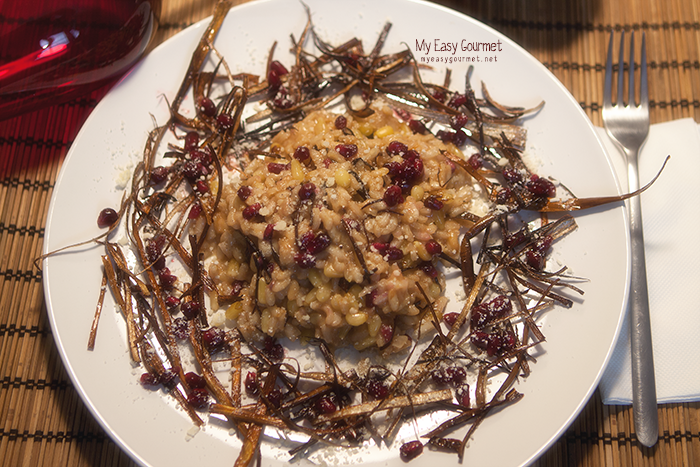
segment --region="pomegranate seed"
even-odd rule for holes
[[[256,396],[259,392],[259,388],[257,380],[257,373],[253,371],[249,371],[246,376],[244,384],[247,394],[251,396]]]
[[[166,306],[169,310],[173,310],[174,309],[180,305],[180,299],[176,297],[172,296],[168,296],[164,301],[166,305]]]
[[[226,341],[226,335],[225,331],[221,329],[216,327],[212,327],[202,332],[202,341],[206,349],[211,353],[217,352],[221,350],[225,347]]]
[[[457,403],[461,406],[466,408],[470,408],[470,400],[469,385],[464,385],[457,389],[456,394]]]
[[[275,224],[274,223],[270,223],[269,225],[268,223],[263,234],[263,239],[266,240],[271,240],[273,237]]]
[[[270,69],[267,80],[271,91],[275,92],[279,89],[282,84],[282,81],[277,71],[273,69]]]
[[[325,158],[323,161],[324,166],[327,170],[330,167],[333,162],[333,160],[329,158]]]
[[[347,118],[341,115],[336,118],[336,119],[334,123],[336,129],[342,130],[346,128],[347,126]]]
[[[337,152],[347,160],[349,160],[353,158],[357,155],[358,149],[357,145],[353,144],[338,144],[335,148],[336,152]]]
[[[390,262],[398,261],[403,259],[404,254],[402,250],[398,247],[394,246],[388,246],[386,249],[385,254],[383,255],[386,260]]]
[[[547,179],[538,176],[533,174],[530,179],[526,184],[527,190],[537,196],[548,197],[550,198],[556,196],[556,188],[554,184]]]
[[[400,187],[396,185],[390,185],[386,190],[383,196],[383,200],[388,207],[393,207],[404,202],[404,198]]]
[[[454,386],[454,387],[458,387],[462,385],[466,379],[467,374],[466,370],[462,367],[452,366],[445,369],[445,373],[450,384]]]
[[[195,191],[196,191],[201,194],[205,194],[205,193],[209,192],[209,188],[208,184],[204,181],[203,180],[199,180],[195,183],[194,187]]]
[[[314,198],[316,194],[316,187],[314,183],[310,182],[307,182],[300,186],[299,194],[300,200],[310,200]]]
[[[323,414],[329,414],[333,413],[337,410],[337,406],[330,396],[323,396],[315,401],[314,406],[317,412]]]
[[[375,306],[375,301],[376,297],[378,294],[378,289],[372,289],[369,293],[364,296],[364,301],[366,309],[367,308],[371,308]]]
[[[429,277],[434,279],[438,276],[438,272],[434,265],[430,262],[422,262],[419,266],[420,269]]]
[[[404,444],[400,448],[400,457],[405,461],[409,461],[414,459],[423,453],[424,446],[419,440],[415,440]]]
[[[288,71],[284,65],[280,62],[277,60],[273,60],[270,64],[270,69],[275,71],[280,76],[287,75]]]
[[[300,146],[295,149],[293,156],[293,157],[298,160],[298,161],[303,162],[309,159],[310,157],[310,150],[305,146]]]
[[[185,380],[189,387],[194,389],[195,388],[199,389],[206,388],[206,383],[205,379],[201,376],[194,372],[189,372],[185,374]]]
[[[404,143],[397,141],[391,141],[386,148],[386,153],[389,155],[403,155],[408,151],[408,147]]]
[[[174,336],[179,340],[183,340],[187,338],[189,334],[189,326],[187,322],[184,318],[176,318],[173,322],[172,328]]]
[[[467,115],[463,113],[460,113],[460,114],[452,116],[450,120],[451,127],[456,130],[463,128],[468,122],[469,119]]]
[[[169,268],[162,268],[158,273],[158,282],[162,289],[167,291],[172,289],[177,281],[177,276],[171,274]]]
[[[203,174],[201,169],[202,165],[190,160],[185,162],[182,167],[182,175],[191,183],[195,183]]]
[[[187,151],[191,151],[197,148],[199,141],[199,134],[195,131],[190,131],[185,135],[184,142],[184,149]]]
[[[263,351],[271,360],[276,361],[280,361],[284,359],[284,349],[282,345],[275,339],[269,336],[266,336],[263,347]]]
[[[312,239],[307,248],[307,253],[314,255],[319,253],[323,251],[329,247],[331,243],[330,237],[324,232],[320,232]]]
[[[439,386],[444,386],[450,383],[451,381],[444,368],[439,368],[431,371],[431,378],[433,382]]]
[[[314,256],[310,254],[306,253],[299,253],[294,256],[294,260],[298,267],[302,269],[309,269],[315,266],[316,260]]]
[[[528,266],[537,271],[541,271],[545,265],[545,258],[540,252],[532,250],[528,250],[526,253],[526,262]]]
[[[425,134],[427,133],[427,129],[424,123],[418,120],[413,119],[409,121],[409,129],[415,134]]]
[[[460,313],[453,312],[451,313],[446,313],[443,317],[443,321],[451,328],[456,322],[460,314]]]
[[[297,246],[302,252],[307,252],[309,246],[315,237],[315,233],[311,230],[304,232],[299,238]]]
[[[212,100],[206,97],[203,97],[199,99],[197,111],[205,116],[205,117],[212,118],[216,115],[216,106]]]
[[[254,203],[254,204],[247,207],[242,211],[242,215],[245,220],[250,220],[254,218],[258,215],[260,210],[263,206],[259,203]]]
[[[278,163],[270,162],[272,163],[268,163],[267,168],[269,172],[275,174],[279,174],[281,173],[288,168],[287,164]]]
[[[164,182],[168,178],[169,172],[169,168],[162,166],[157,166],[152,169],[150,175],[150,179],[153,184],[159,184]]]
[[[157,376],[150,373],[143,373],[140,377],[139,381],[141,385],[145,388],[153,390],[157,388],[160,384],[160,380]]]
[[[468,137],[466,133],[461,129],[458,130],[453,133],[452,137],[452,141],[454,145],[459,147],[465,144],[467,140]]]
[[[434,256],[439,255],[442,251],[442,247],[437,241],[431,240],[427,242],[426,242],[425,246],[426,250],[430,255]]]
[[[187,400],[190,405],[195,409],[200,410],[207,408],[209,405],[209,394],[207,390],[203,388],[195,388],[188,395]]]
[[[412,159],[418,159],[420,158],[420,154],[416,150],[410,149],[405,152],[402,157],[407,160]]]
[[[497,192],[496,197],[496,202],[499,204],[506,204],[510,201],[511,197],[511,191],[508,187],[504,187]]]
[[[369,379],[366,384],[366,389],[369,396],[374,399],[378,400],[386,398],[389,394],[389,386],[384,382],[377,379]]]
[[[420,157],[411,158],[405,160],[402,164],[401,175],[402,179],[411,184],[413,184],[419,180],[422,176],[424,172],[424,165]]]
[[[504,248],[509,250],[514,248],[524,243],[528,240],[528,231],[525,227],[516,232],[507,236],[504,240],[503,245]]]
[[[114,209],[110,208],[104,208],[99,214],[97,220],[97,224],[99,228],[103,228],[110,227],[118,221],[119,215]]]
[[[197,219],[200,215],[202,211],[202,205],[197,202],[198,203],[193,203],[193,204],[188,215],[188,219]]]
[[[219,128],[219,130],[224,131],[231,129],[235,123],[232,117],[228,114],[220,114],[216,119],[216,124]]]
[[[553,242],[553,237],[549,235],[545,235],[544,237],[537,241],[534,247],[536,251],[537,251],[543,254],[547,252],[551,246]]]
[[[195,318],[199,314],[201,310],[201,306],[199,302],[194,300],[190,300],[181,304],[181,310],[185,318],[186,319],[191,320]]]
[[[293,100],[290,98],[287,90],[284,86],[280,86],[277,91],[273,99],[273,104],[276,108],[281,109],[287,109],[291,108],[294,104]]]
[[[191,152],[191,160],[199,165],[205,166],[210,166],[213,161],[213,158],[208,148],[203,149],[196,149]]]
[[[480,154],[476,153],[468,158],[468,162],[471,167],[476,170],[482,168],[483,164],[483,159],[482,159]]]
[[[146,243],[145,248],[145,252],[147,260],[151,263],[156,263],[161,257],[162,259],[162,254],[161,247],[158,241],[154,239],[149,239]],[[162,268],[155,268],[157,269],[163,269]]]
[[[505,168],[502,172],[504,179],[508,182],[512,184],[516,184],[521,182],[522,180],[522,175],[517,170],[509,168]]]
[[[250,186],[244,185],[239,188],[237,192],[237,196],[243,201],[247,200],[248,198],[252,193],[252,189]]]
[[[384,165],[384,167],[388,169],[388,175],[393,179],[397,179],[395,178],[400,177],[402,167],[402,163],[398,162],[394,162],[392,161]]]
[[[379,331],[379,335],[380,335],[384,343],[388,343],[392,341],[394,333],[394,329],[391,325],[387,324],[382,324],[380,327]]]
[[[446,97],[445,93],[441,90],[437,89],[439,90],[435,90],[432,94],[432,97],[441,103],[445,101]]]
[[[424,206],[431,210],[437,211],[443,208],[445,206],[444,205],[443,201],[439,198],[433,195],[430,195],[424,199],[423,202]]]
[[[465,105],[467,101],[467,98],[465,94],[455,93],[450,99],[450,100],[447,105],[451,107],[456,109],[463,105]]]

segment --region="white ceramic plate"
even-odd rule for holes
[[[369,51],[385,21],[393,22],[384,52],[410,47],[418,59],[431,58],[439,82],[446,66],[452,67],[453,87],[461,87],[468,64],[454,57],[477,59],[472,82],[476,88],[482,79],[495,99],[511,105],[531,106],[545,100],[544,109],[524,123],[529,132],[527,151],[541,160],[540,175],[553,175],[580,197],[616,194],[619,189],[608,159],[591,124],[570,94],[539,62],[507,38],[473,19],[431,4],[408,0],[352,1],[307,0],[319,35],[334,44],[358,35]],[[558,244],[556,249],[575,275],[589,278],[584,299],[570,309],[559,308],[547,314],[541,325],[548,341],[542,346],[531,376],[517,387],[526,396],[518,403],[489,417],[477,430],[467,450],[464,465],[517,466],[531,462],[555,441],[581,410],[595,388],[616,339],[627,295],[628,243],[623,205],[619,204],[577,216],[579,231]],[[92,412],[116,442],[139,462],[147,466],[204,465],[211,467],[232,465],[241,443],[218,423],[208,426],[191,440],[186,440],[192,422],[160,392],[147,392],[137,382],[142,370],[129,365],[123,320],[108,300],[104,310],[94,352],[85,349],[99,288],[101,248],[89,246],[52,256],[44,263],[45,290],[54,336],[73,383]],[[167,116],[166,98],[173,99],[206,22],[193,26],[156,49],[99,104],[82,129],[63,165],[50,206],[45,243],[46,252],[99,235],[95,220],[102,207],[118,205],[122,195],[114,181],[129,170],[140,157],[152,119],[163,122]],[[291,64],[287,55],[290,33],[298,37],[307,20],[301,2],[294,0],[272,0],[250,3],[230,11],[215,44],[234,70],[262,72],[271,42],[278,40],[277,57]],[[330,452],[322,460],[330,464],[401,465],[396,447],[347,454]],[[287,453],[273,443],[264,443],[264,465],[287,465]],[[458,464],[455,455],[428,452],[411,463],[423,467],[435,462]],[[473,51],[475,43],[494,43],[494,52]],[[435,51],[449,42],[457,43],[457,53]],[[423,43],[431,45],[430,51],[416,49]]]

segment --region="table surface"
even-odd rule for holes
[[[59,168],[83,122],[107,90],[101,89],[74,101],[0,122],[0,378],[0,464],[11,466],[131,466],[133,461],[115,445],[90,414],[73,387],[55,347],[45,308],[41,271],[35,268],[34,259],[41,254],[47,209]],[[606,48],[610,30],[644,31],[647,38],[652,124],[690,116],[700,123],[700,3],[696,0],[622,0],[607,2],[600,0],[474,0],[438,2],[463,12],[499,30],[533,54],[564,83],[596,126],[601,124],[602,88]],[[700,466],[700,403],[659,405],[660,442],[652,449],[641,447],[635,436],[630,406],[604,406],[597,391],[572,425],[534,466]],[[156,44],[210,14],[215,0],[164,0]]]

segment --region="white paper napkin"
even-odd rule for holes
[[[640,184],[644,185],[656,175],[668,154],[671,158],[660,178],[641,197],[651,315],[653,347],[658,403],[700,401],[700,262],[700,129],[693,119],[683,119],[651,126],[648,139],[640,157]],[[617,345],[600,383],[602,399],[604,404],[632,404],[629,325],[626,318]],[[614,162],[621,184],[626,192],[627,180],[623,157],[602,128],[598,130]]]

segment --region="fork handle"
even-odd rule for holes
[[[654,370],[653,352],[650,319],[642,221],[641,203],[639,195],[628,200],[628,209],[630,221],[631,251],[631,285],[629,301],[630,319],[632,385],[633,395],[633,412],[636,435],[640,443],[650,448],[658,441],[658,414]],[[630,192],[639,188],[639,179],[635,154],[628,154],[628,176]]]

